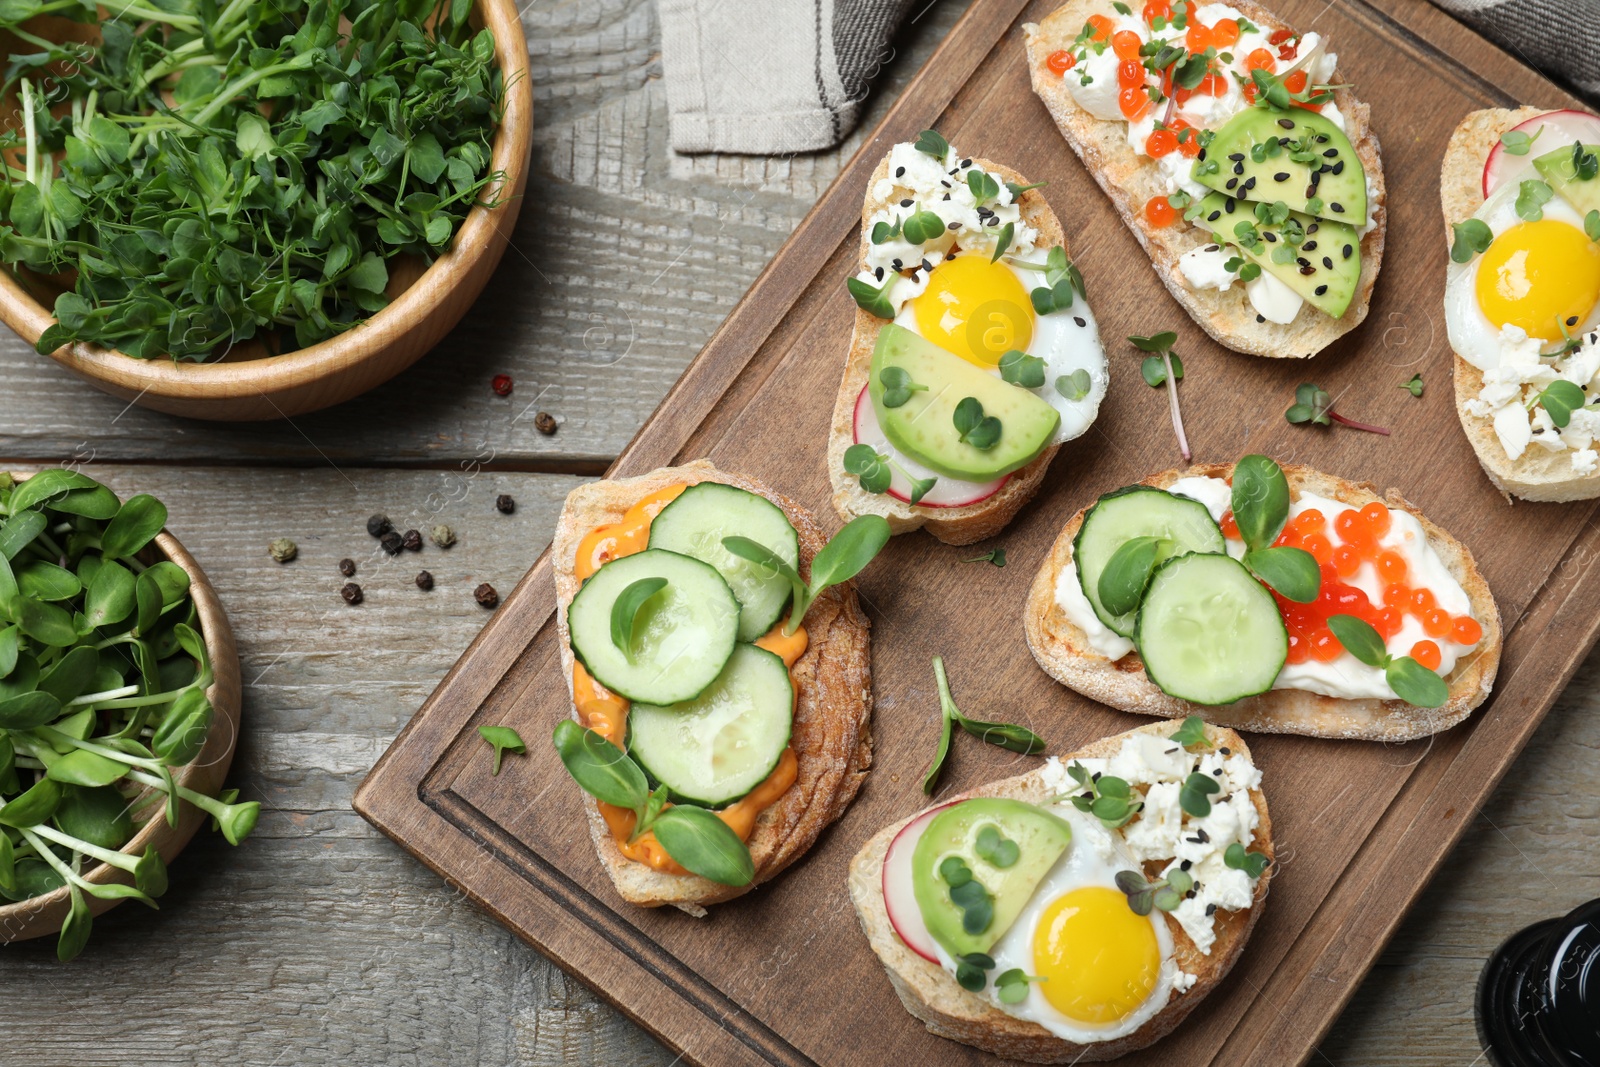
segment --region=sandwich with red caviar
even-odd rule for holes
[[[643,906],[673,905],[694,914],[767,881],[803,855],[824,828],[841,815],[859,789],[871,760],[869,627],[850,581],[890,539],[886,522],[874,516],[849,524],[829,541],[806,510],[759,483],[700,461],[635,477],[587,484],[568,495],[552,545],[561,661],[573,701],[573,718],[557,724],[553,740],[565,768],[593,801],[584,805],[599,858],[624,901]]]
[[[1487,698],[1498,668],[1502,635],[1496,604],[1468,549],[1391,490],[1381,498],[1373,487],[1252,454],[1233,465],[1207,464],[1167,471],[1103,496],[1067,522],[1031,587],[1025,611],[1026,639],[1041,668],[1068,687],[1123,711],[1176,717],[1202,713],[1208,722],[1243,730],[1394,741],[1423,737],[1457,724]]]
[[[1063,230],[1040,188],[1007,166],[962,154],[935,130],[926,130],[915,141],[894,145],[871,179],[863,210],[858,271],[845,282],[857,305],[852,339],[836,400],[827,459],[836,509],[843,518],[881,514],[896,534],[923,527],[946,544],[969,544],[996,534],[1034,494],[1059,447],[1088,431],[1110,384],[1106,356],[1080,273],[1069,257]]]
[[[1265,903],[1274,864],[1272,829],[1260,772],[1239,735],[1192,718],[1180,726],[1161,722],[1109,737],[1021,776],[995,782],[890,826],[868,841],[850,864],[849,887],[860,924],[905,1007],[933,1033],[1011,1059],[1039,1063],[1102,1062],[1148,1046],[1174,1029],[1222,981],[1241,954]]]
[[[1102,0],[1073,0],[1039,23],[1023,26],[1032,83],[1068,142],[1138,238],[1173,296],[1218,343],[1245,354],[1307,358],[1359,324],[1367,314],[1384,247],[1386,195],[1378,142],[1370,126],[1369,107],[1357,100],[1320,35],[1296,31],[1250,0],[1202,4],[1192,0],[1154,0],[1132,5]]]

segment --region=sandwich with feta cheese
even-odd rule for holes
[[[1067,522],[1031,587],[1025,610],[1026,639],[1040,667],[1066,686],[1122,711],[1172,717],[1200,714],[1208,722],[1241,730],[1405,742],[1458,724],[1488,696],[1499,665],[1502,631],[1496,604],[1469,550],[1391,490],[1380,497],[1373,486],[1250,455],[1235,464],[1201,464],[1161,473],[1105,495]]]
[[[827,459],[835,508],[845,520],[868,514],[882,515],[896,534],[923,528],[941,541],[961,546],[995,535],[1035,493],[1059,447],[1088,431],[1110,384],[1106,357],[1082,277],[1072,262],[1062,227],[1039,187],[1007,166],[962,153],[935,130],[925,130],[915,141],[894,145],[867,184],[856,272],[844,282],[857,308],[831,426]]]
[[[1600,366],[1600,118],[1584,111],[1527,108],[1480,110],[1467,115],[1451,137],[1442,165],[1441,194],[1449,253],[1445,302],[1447,333],[1453,351],[1457,414],[1486,474],[1502,492],[1534,501],[1562,501],[1600,497],[1600,413],[1591,402]]]
[[[1194,720],[1178,725],[1160,722],[1106,738],[1019,776],[989,784],[893,824],[868,841],[850,864],[849,888],[860,924],[906,1009],[935,1034],[1013,1060],[1041,1063],[1100,1063],[1150,1045],[1176,1028],[1223,979],[1239,958],[1263,908],[1275,867],[1272,827],[1260,772],[1238,734]],[[1197,777],[1215,785],[1209,792],[1189,783]]]
[[[1327,42],[1314,32],[1299,33],[1250,0],[1221,3],[1157,0],[1131,6],[1103,0],[1073,0],[1040,22],[1023,26],[1032,84],[1068,142],[1131,228],[1174,297],[1217,342],[1240,353],[1281,358],[1308,358],[1364,321],[1383,256],[1387,191],[1368,106],[1357,99]]]

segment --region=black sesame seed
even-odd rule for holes
[[[1231,197],[1226,197],[1225,204],[1226,211],[1230,214],[1236,210],[1237,206],[1237,202],[1235,198]]]
[[[1248,191],[1254,188],[1257,182],[1257,176],[1250,176],[1242,186],[1242,191]]]
[[[1236,175],[1243,175],[1244,171],[1244,167],[1242,163],[1236,163],[1233,168],[1233,173]]]
[[[1344,213],[1345,209],[1339,202],[1332,202],[1329,206],[1335,213]]]
[[[1186,871],[1190,870],[1192,866],[1192,861],[1187,859],[1181,860],[1180,869]]]
[[[961,224],[960,220],[954,220],[946,224],[947,229],[954,230],[960,228]],[[953,254],[950,258],[954,258]]]
[[[1197,159],[1204,161],[1207,155],[1207,151],[1204,147],[1197,153]]]
[[[1220,250],[1219,246],[1215,244],[1209,244],[1203,249],[1207,252],[1215,252]]]
[[[1339,154],[1337,149],[1330,148],[1322,153],[1325,158],[1336,158]]]
[[[1239,182],[1238,177],[1233,177],[1228,180],[1225,185],[1225,188],[1231,191],[1235,189]]]
[[[1245,157],[1242,152],[1237,152],[1229,155],[1228,158],[1233,161],[1242,161]]]
[[[1284,182],[1289,178],[1289,174],[1286,172],[1278,172],[1273,175],[1274,182]]]
[[[1215,221],[1220,218],[1221,212],[1219,211],[1214,211],[1207,216],[1207,221]]]
[[[905,172],[905,167],[902,166],[896,169],[895,173],[895,177],[899,178],[904,176]]]
[[[1307,264],[1300,267],[1299,269],[1299,273],[1305,276],[1309,276],[1315,274],[1316,272],[1315,268]]]
[[[1314,240],[1304,242],[1303,249],[1305,251],[1312,251],[1316,249],[1318,243]]]
[[[1327,289],[1327,285],[1319,285],[1314,291],[1315,295],[1320,296],[1325,295]]]
[[[1165,750],[1164,755],[1170,755],[1175,754],[1181,750],[1178,746]]]
[[[1566,324],[1570,327],[1576,325],[1578,320],[1577,316],[1571,316],[1566,320]]]
[[[1256,323],[1264,323],[1265,321],[1264,316],[1257,314],[1256,317]]]
[[[1285,118],[1281,118],[1276,122],[1279,126],[1285,129],[1292,130],[1295,128],[1295,122],[1293,119]]]
[[[913,200],[909,199],[903,199],[899,202],[901,207],[909,207],[913,205]]]
[[[1269,242],[1276,243],[1277,239],[1277,235],[1273,232],[1269,230],[1261,232],[1262,237]]]
[[[1223,769],[1219,767],[1213,770],[1213,775],[1217,777],[1221,777],[1223,773]]]
[[[903,270],[903,264],[901,259],[897,258],[893,260],[891,265],[896,272]]]
[[[950,201],[951,197],[949,193],[945,193],[942,198],[943,201]]]
[[[1217,909],[1217,905],[1214,903],[1208,903],[1205,910],[1205,914],[1210,917],[1214,915]]]
[[[967,168],[972,166],[972,162],[971,158],[967,158],[962,160],[960,166],[963,168]]]
[[[875,269],[875,278],[880,281],[882,281],[884,274],[884,268],[880,266]]]
[[[1318,231],[1320,224],[1315,222],[1314,222],[1307,227],[1306,231],[1307,235],[1316,233]]]
[[[1330,257],[1324,256],[1321,261],[1325,269],[1332,270],[1333,265]]]
[[[948,189],[952,187],[951,182],[945,179],[941,179],[941,184],[944,188]]]
[[[1205,829],[1202,828],[1197,830],[1197,836],[1201,843],[1209,843],[1211,839],[1208,833]]]
[[[1073,320],[1076,325],[1081,328],[1085,328],[1087,324],[1085,319],[1079,316],[1074,316]]]
[[[1219,748],[1219,753],[1225,757],[1231,754],[1230,749],[1224,746]]]
[[[1295,261],[1299,266],[1304,267],[1309,266],[1309,261],[1303,257],[1297,257]]]
[[[1345,166],[1344,160],[1340,160],[1331,167],[1331,173],[1335,175],[1341,175]]]
[[[925,257],[921,262],[921,269],[925,272],[931,272],[933,267]]]
[[[1192,888],[1187,891],[1185,895],[1186,899],[1194,899],[1196,895],[1196,890]]]

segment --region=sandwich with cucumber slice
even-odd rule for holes
[[[869,627],[850,581],[890,539],[886,522],[874,515],[848,525],[829,541],[807,510],[761,484],[700,461],[635,477],[587,484],[569,494],[552,545],[562,666],[573,701],[573,717],[558,724],[551,739],[566,769],[588,798],[583,805],[599,858],[624,901],[643,906],[673,905],[696,915],[771,878],[801,856],[858,791],[871,760]]]
[[[1024,617],[1027,641],[1041,668],[1068,687],[1123,711],[1177,717],[1200,713],[1207,722],[1242,730],[1395,741],[1425,736],[1457,724],[1488,697],[1501,652],[1501,625],[1494,599],[1467,548],[1391,490],[1380,498],[1374,487],[1253,454],[1233,464],[1198,464],[1107,493],[1067,522],[1030,589]]]
[[[834,411],[827,458],[835,508],[843,518],[881,514],[897,534],[921,528],[947,544],[964,545],[995,535],[1032,498],[1058,448],[1087,432],[1110,385],[1106,357],[1081,274],[1070,258],[1065,235],[1040,186],[1002,164],[964,154],[934,130],[924,130],[915,141],[894,145],[870,180],[862,214],[859,262],[845,286],[858,307]]]

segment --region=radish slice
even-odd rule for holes
[[[1600,144],[1600,118],[1588,113],[1568,109],[1549,112],[1528,119],[1512,129],[1532,136],[1542,129],[1528,154],[1519,156],[1506,151],[1503,142],[1497,140],[1488,156],[1482,178],[1483,195],[1486,200],[1494,189],[1509,179],[1530,169],[1533,157],[1580,142],[1589,145]]]
[[[906,473],[916,478],[938,477],[935,485],[918,503],[918,507],[951,508],[975,504],[991,496],[1005,484],[1009,476],[983,483],[963,481],[938,475],[894,449],[881,428],[869,395],[869,386],[864,386],[858,396],[854,417],[854,442],[870,444],[881,454],[887,454],[906,474],[891,468],[892,479],[888,492],[894,499],[910,503],[911,485]]]
[[[927,930],[914,895],[912,857],[917,843],[927,826],[939,812],[957,802],[953,801],[925,811],[903,827],[890,844],[885,856],[882,881],[886,910],[892,925],[901,939],[913,952],[935,964],[939,963],[931,934]]]

